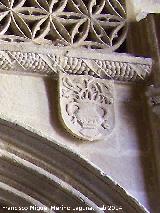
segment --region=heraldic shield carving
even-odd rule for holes
[[[70,75],[61,73],[59,77],[60,102],[60,112],[63,123],[66,129],[75,136],[81,139],[91,141],[103,139],[110,134],[113,129],[114,125],[114,110],[113,87],[113,81],[95,78],[87,75],[86,76],[78,75]]]

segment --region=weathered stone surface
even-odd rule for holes
[[[159,0],[133,0],[134,5],[135,9],[136,17],[137,21],[139,21],[147,16],[147,14],[152,13],[160,13],[160,4]]]
[[[78,49],[58,48],[45,48],[42,46],[40,46],[37,51],[37,46],[33,45],[29,46],[25,44],[24,45],[14,44],[6,45],[2,45],[0,53],[0,72],[5,73],[12,73],[42,75],[47,75],[57,79],[60,72],[71,74],[82,75],[88,75],[99,78],[106,79],[110,79],[122,81],[140,81],[147,80],[151,74],[152,62],[151,58],[136,57],[126,54],[113,53],[111,54],[100,53],[95,51],[90,51]]]
[[[72,75],[67,75],[61,73],[59,77],[59,88],[60,98],[59,102],[60,102],[59,108],[62,119],[65,127],[73,134],[77,136],[82,139],[85,139],[90,141],[103,139],[107,135],[113,130],[114,126],[114,86],[113,81],[109,80],[103,80],[88,76],[78,75],[80,76]]]
[[[9,1],[7,0],[1,2],[0,9],[0,22],[1,26],[0,35],[1,33],[0,40],[7,42],[32,42],[38,44],[45,44],[55,46],[69,46],[90,48],[97,49],[106,49],[106,51],[112,51],[118,48],[123,42],[126,37],[127,29],[126,15],[124,1],[113,0],[112,2],[91,0],[87,2],[83,0],[66,0],[58,1],[54,0],[50,1],[46,0],[41,1],[37,0],[18,0],[18,4],[16,0]]]
[[[103,171],[119,184],[130,194],[150,210],[154,208],[154,212],[160,208],[157,205],[159,196],[156,196],[157,184],[154,170],[155,166],[153,161],[154,157],[153,152],[150,146],[152,142],[150,125],[147,119],[146,105],[144,105],[143,94],[143,90],[144,86],[141,84],[127,84],[115,83],[115,126],[109,137],[98,142],[86,143],[75,138],[64,129],[60,121],[58,114],[58,94],[56,81],[48,78],[40,78],[42,77],[11,75],[1,74],[0,83],[0,108],[1,116],[5,115],[10,119],[19,123],[27,128],[32,129],[45,137],[49,138],[53,141],[56,141],[63,146],[67,147],[80,155],[91,163],[95,165]]]
[[[126,17],[124,2],[119,0],[105,1],[66,0],[62,1],[34,0],[35,1],[25,0],[13,1],[1,0],[0,5],[0,73],[31,74],[53,77],[43,79],[39,77],[14,75],[1,75],[0,82],[0,139],[0,196],[3,201],[8,201],[10,205],[20,206],[33,204],[40,206],[48,206],[52,203],[75,207],[76,205],[84,207],[89,206],[99,212],[99,205],[122,205],[124,213],[146,212],[145,210],[131,198],[120,188],[101,172],[90,164],[94,164],[115,180],[153,212],[159,213],[157,179],[152,148],[152,129],[148,121],[148,116],[144,97],[144,85],[150,78],[152,66],[152,60],[119,53],[110,53],[119,48],[126,38],[127,26],[130,19]],[[61,117],[72,133],[68,134],[58,116],[58,109],[59,103],[61,108]],[[58,77],[60,82],[59,91],[60,99],[58,99],[57,82]],[[89,143],[82,143],[87,139],[95,142]],[[64,77],[69,80],[63,82]],[[83,160],[80,155],[89,161]],[[91,91],[97,93],[92,95]],[[72,134],[78,136],[73,138]],[[72,152],[67,150],[72,148]]]
[[[0,119],[0,132],[1,136],[0,147],[0,196],[5,206],[5,203],[9,204],[14,209],[20,211],[22,207],[28,212],[34,212],[39,210],[50,213],[56,212],[56,207],[61,211],[68,208],[68,211],[88,211],[100,213],[107,212],[108,210],[135,213],[135,211],[139,213],[147,212],[146,210],[132,198],[120,187],[95,167],[90,165],[87,161],[65,148],[59,145],[54,141],[49,140],[31,131],[19,126],[16,122],[12,123],[4,119]]]

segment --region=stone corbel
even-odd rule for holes
[[[81,0],[71,1],[51,1],[46,0],[40,1],[22,0],[18,2],[13,0],[12,2],[8,1],[3,1],[0,11],[1,18],[0,23],[2,28],[0,38],[0,73],[23,73],[41,75],[46,75],[59,80],[59,93],[60,113],[64,126],[75,136],[79,138],[92,141],[102,139],[113,131],[114,123],[114,81],[133,82],[137,82],[146,81],[150,75],[152,62],[151,59],[146,59],[123,54],[113,53],[125,41],[128,30],[128,23],[125,5],[125,1],[114,0],[110,1],[100,1],[90,0],[89,2]]]
[[[39,48],[37,52],[37,46],[32,45],[32,50],[24,44],[25,49],[21,49],[17,44],[14,49],[7,46],[6,49],[0,50],[0,73],[25,73],[35,75],[49,76],[59,81],[59,102],[60,116],[64,127],[74,136],[80,139],[91,141],[99,140],[107,137],[111,133],[114,128],[114,81],[130,82],[134,82],[138,83],[147,81],[151,73],[152,61],[151,59],[136,57],[125,54],[112,53],[108,54],[100,53],[94,51],[69,49],[61,48],[55,48],[51,50],[44,51],[44,48]]]
[[[64,74],[60,73],[59,78],[60,107],[60,111],[63,122],[68,130],[74,135],[79,137],[79,138],[92,141],[102,139],[112,131],[114,124],[114,83],[110,80],[98,79],[88,75],[84,76],[80,75],[81,76]]]

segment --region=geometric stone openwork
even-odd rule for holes
[[[124,1],[115,0],[109,1],[104,0],[100,1],[90,0],[89,1],[83,0],[63,0],[59,1],[55,0],[10,0],[12,1],[5,0],[0,1],[0,41],[25,42],[32,42],[38,44],[47,44],[55,46],[64,46],[83,47],[87,48],[115,50],[122,44],[126,37],[127,29],[126,13],[125,10]]]
[[[145,82],[150,77],[152,66],[152,60],[148,58],[136,57],[127,54],[113,53],[125,40],[127,33],[127,22],[124,0],[29,0],[0,0],[0,73],[24,74],[48,76],[58,81],[59,113],[64,128],[74,136],[85,141],[106,140],[116,124],[114,108],[115,104],[114,85],[116,81],[129,83],[134,82],[138,83]],[[6,202],[10,206],[14,205],[17,211],[24,207],[45,208],[45,212],[56,212],[50,209],[51,204],[71,208],[70,212],[74,212],[75,205],[82,206],[86,213],[88,207],[93,212],[119,211],[127,213],[142,213],[147,211],[130,197],[117,185],[96,168],[67,149],[58,145],[55,141],[49,140],[31,131],[19,126],[16,122],[12,123],[4,119],[0,118],[0,200]],[[159,94],[154,100],[154,108],[159,105]]]
[[[113,53],[108,54],[92,51],[79,49],[75,50],[62,47],[46,48],[32,44],[31,46],[25,43],[22,44],[18,43],[11,43],[10,47],[8,43],[0,47],[0,73],[22,73],[36,75],[49,76],[59,81],[59,89],[58,87],[59,99],[60,117],[65,129],[78,138],[90,141],[106,138],[112,131],[114,127],[114,81],[133,82],[137,82],[147,81],[151,72],[152,63],[151,59],[130,56],[126,54]]]
[[[98,53],[94,51],[83,50],[77,49],[77,50],[65,48],[63,47],[45,48],[41,46],[38,47],[32,44],[30,48],[29,44],[12,43],[9,47],[8,43],[3,45],[0,51],[0,73],[23,73],[35,75],[49,76],[55,79],[59,79],[59,86],[58,90],[59,94],[59,101],[60,115],[63,125],[70,133],[78,138],[90,141],[99,140],[107,137],[112,132],[114,125],[114,81],[133,82],[139,82],[146,81],[150,75],[151,71],[152,63],[151,59],[130,56],[126,54],[110,53],[111,54]]]
[[[78,138],[92,141],[105,138],[112,132],[114,125],[114,81],[135,82],[139,82],[147,80],[151,72],[152,63],[151,59],[136,57],[125,54],[112,53],[124,42],[127,32],[127,21],[124,1],[116,0],[108,1],[104,0],[100,1],[90,0],[64,0],[60,1],[54,0],[10,0],[2,0],[0,3],[0,40],[1,44],[0,49],[0,72],[10,73],[24,73],[40,75],[46,75],[59,80],[59,97],[60,115],[65,128],[72,134]]]

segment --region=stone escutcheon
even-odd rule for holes
[[[80,139],[92,141],[103,139],[112,132],[114,125],[114,81],[139,83],[145,81],[150,77],[152,66],[152,60],[148,58],[136,57],[129,54],[115,53],[125,40],[127,35],[128,27],[128,21],[126,11],[125,0],[59,0],[0,0],[0,73],[4,73],[23,74],[49,76],[55,79],[59,79],[60,113],[63,123],[67,130]]]
[[[104,138],[104,136],[109,135],[113,129],[114,125],[114,99],[113,94],[114,90],[113,85],[113,81],[111,80],[98,79],[90,76],[75,75],[71,75],[60,73],[59,80],[60,105],[60,114],[64,124],[65,128],[75,136],[81,139],[84,139],[89,141],[98,140]]]

